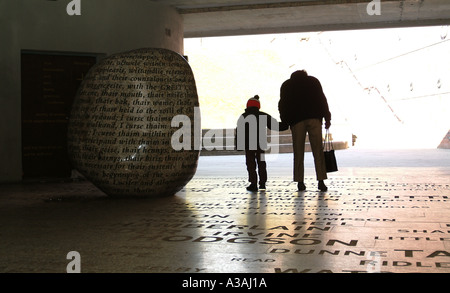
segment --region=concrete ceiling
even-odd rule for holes
[[[396,27],[438,25],[450,25],[450,0],[416,0],[376,1],[366,0],[305,0],[289,1],[255,0],[240,1],[232,0],[150,0],[154,2],[163,3],[175,7],[184,18],[184,34],[185,38],[200,37],[295,32],[338,30]],[[367,9],[369,4],[375,9],[379,7],[380,15],[369,15]],[[379,6],[372,6],[378,2]]]

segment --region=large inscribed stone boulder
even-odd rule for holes
[[[74,102],[68,127],[68,143],[69,155],[75,168],[96,186],[110,196],[143,197],[150,197],[172,195],[179,191],[195,175],[199,154],[199,148],[195,139],[201,131],[197,92],[193,73],[188,63],[180,54],[164,49],[140,49],[109,56],[91,68],[81,84]],[[182,128],[187,131],[173,139],[174,134]],[[179,141],[183,141],[182,148],[175,144]],[[172,120],[181,122],[176,124]]]

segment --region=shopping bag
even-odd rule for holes
[[[327,173],[331,172],[335,172],[338,171],[337,161],[336,159],[335,152],[333,146],[332,141],[330,137],[328,129],[326,131],[323,149],[324,153],[326,168]]]

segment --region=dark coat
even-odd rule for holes
[[[281,120],[291,126],[303,120],[316,118],[319,119],[325,118],[325,121],[331,121],[331,114],[329,110],[327,100],[323,92],[321,84],[317,78],[303,74],[296,74],[296,72],[291,75],[291,78],[285,81],[280,88],[280,100],[278,106]]]
[[[240,117],[237,124],[236,139],[237,150],[267,150],[267,128],[276,131],[283,131],[288,129],[289,127],[286,123],[278,121],[270,115],[261,111],[256,107],[250,107],[245,109],[245,112]],[[242,130],[245,135],[245,141],[242,141]]]

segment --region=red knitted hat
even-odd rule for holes
[[[247,108],[252,107],[257,107],[259,110],[260,108],[259,96],[254,96],[256,97],[250,98],[247,102],[246,108],[247,106]]]

